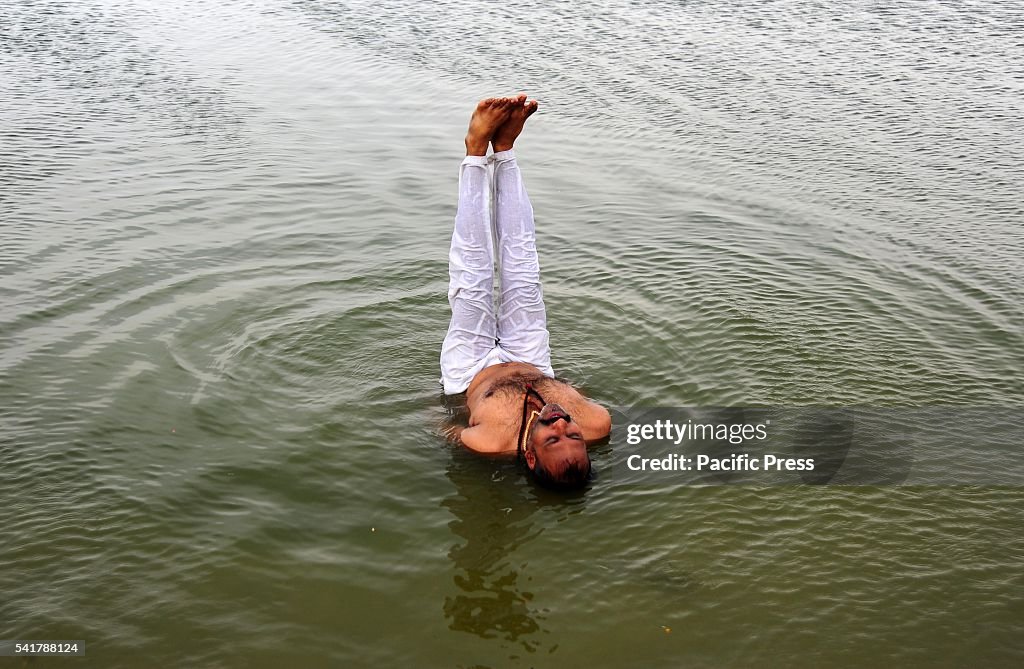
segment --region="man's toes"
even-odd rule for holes
[[[525,104],[526,115],[527,117],[533,114],[537,110],[538,106],[538,101],[532,100]]]

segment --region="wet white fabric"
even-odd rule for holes
[[[486,367],[504,362],[526,362],[539,368],[547,376],[554,376],[550,361],[550,350],[536,245],[533,210],[525,189],[514,151],[495,152],[491,157],[467,156],[460,167],[458,207],[449,257],[450,281],[448,295],[452,316],[441,354],[442,381],[446,395],[464,392],[476,374]],[[496,231],[499,253],[500,300],[496,311],[494,296],[494,237]]]

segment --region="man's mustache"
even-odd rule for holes
[[[568,423],[572,423],[572,419],[570,415],[559,407],[551,410],[546,417],[538,418],[538,422],[546,426],[552,425],[559,420],[564,420]]]

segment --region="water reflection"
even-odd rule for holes
[[[448,551],[455,568],[454,582],[459,592],[445,598],[444,610],[450,629],[471,633],[484,638],[497,638],[520,643],[527,650],[534,651],[539,643],[530,639],[541,631],[543,612],[533,601],[535,595],[526,589],[528,563],[515,563],[515,552],[543,530],[534,526],[533,518],[539,507],[514,460],[485,458],[471,453],[455,450],[449,464],[447,475],[454,485],[455,492],[441,503],[455,516],[448,526],[459,539]]]
[[[458,539],[447,552],[453,563],[456,593],[445,597],[443,608],[450,629],[517,644],[529,652],[534,652],[542,646],[541,635],[550,633],[544,626],[547,609],[529,588],[531,563],[517,560],[521,549],[539,536],[547,524],[577,513],[583,508],[583,492],[572,495],[556,494],[537,488],[513,457],[495,458],[472,453],[454,444],[446,473],[454,492],[440,503],[454,516],[448,527]],[[465,419],[464,409],[449,407],[450,418],[447,428]]]

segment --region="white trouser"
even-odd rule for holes
[[[544,375],[553,377],[545,310],[540,280],[533,213],[513,150],[494,153],[491,157],[467,156],[460,167],[459,200],[449,258],[450,282],[448,296],[453,315],[441,351],[442,384],[447,395],[465,391],[476,374],[486,367],[504,362],[525,362],[538,367]],[[492,291],[494,282],[494,246],[492,240],[492,195],[494,204],[493,227],[497,233],[500,256],[500,304],[496,316]]]

